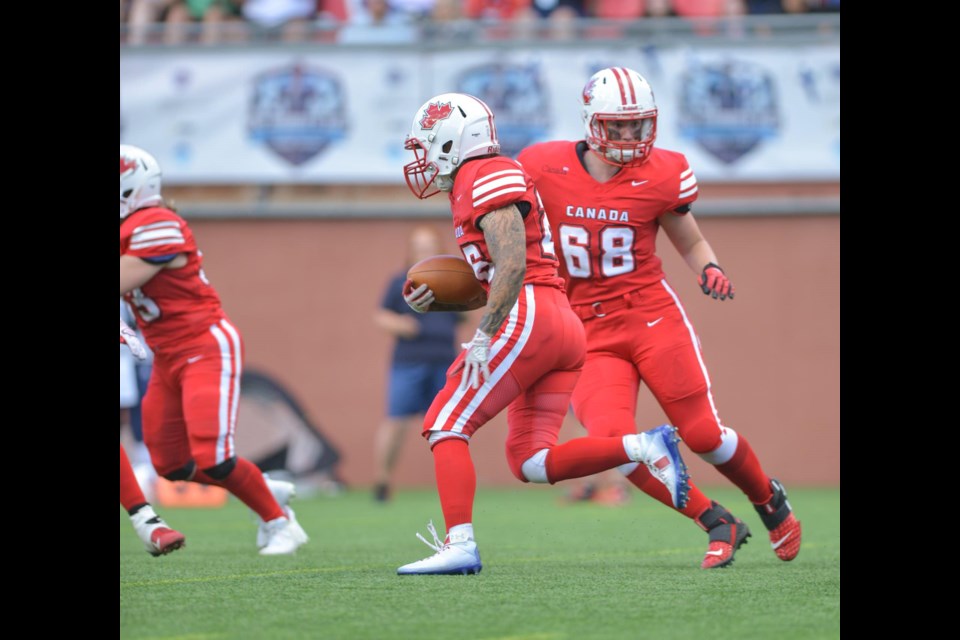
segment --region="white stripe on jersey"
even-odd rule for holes
[[[144,243],[132,244],[130,247],[131,250],[137,250],[155,246],[170,244],[185,244],[184,240],[182,239],[174,241],[175,240],[162,239],[154,241]]]
[[[175,228],[179,229],[180,226],[178,222],[174,221],[163,221],[140,226],[135,228],[133,234],[135,235],[140,232],[154,229],[165,228]]]
[[[684,191],[689,189],[697,184],[697,180],[695,176],[691,176],[681,181],[680,186],[680,191]]]
[[[164,238],[169,238],[174,241],[178,239],[182,242],[184,238],[182,232],[178,229],[159,229],[139,232],[135,232],[131,238],[131,244],[137,244]]]
[[[686,170],[681,173],[681,179],[683,179],[691,175],[692,173],[692,168],[687,168]]]
[[[474,188],[475,188],[488,181],[499,176],[509,174],[522,175],[522,171],[518,169],[509,169],[507,170],[503,170],[491,173],[475,180],[474,184]]]
[[[698,188],[699,187],[695,186],[693,188],[687,191],[682,192],[679,194],[679,198],[685,198],[694,194],[698,192]]]
[[[524,186],[502,189],[473,202],[474,209],[475,208],[484,203],[497,197],[511,193],[525,193],[527,189],[525,185]]]
[[[479,187],[475,186],[471,196],[475,199],[493,190],[506,186],[525,186],[525,179],[521,173],[518,171],[516,175],[506,176],[489,182]]]

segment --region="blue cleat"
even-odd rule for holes
[[[624,436],[624,446],[631,459],[646,466],[652,475],[662,482],[669,489],[673,505],[678,509],[682,509],[686,506],[690,489],[687,468],[680,453],[678,445],[680,441],[676,428],[670,425],[663,425],[641,433]]]

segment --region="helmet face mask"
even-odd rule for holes
[[[122,220],[130,214],[141,208],[162,204],[162,198],[160,193],[161,185],[161,171],[159,165],[154,157],[142,149],[131,145],[120,145],[120,219]]]
[[[587,144],[603,161],[616,166],[638,166],[646,161],[652,152],[657,130],[657,109],[652,90],[646,80],[635,71],[620,66],[599,71],[591,77],[584,88],[581,100],[583,109],[582,113]]]
[[[409,188],[419,198],[424,199],[443,191],[450,192],[453,187],[453,176],[462,163],[469,159],[500,152],[493,115],[488,106],[477,98],[466,94],[450,93],[436,96],[422,105],[416,114],[403,148],[414,153],[414,160],[404,166],[404,174]]]

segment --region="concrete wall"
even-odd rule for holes
[[[722,420],[749,438],[768,472],[791,484],[838,484],[840,475],[840,217],[803,217],[700,218],[699,223],[736,287],[736,300],[722,303],[708,299],[699,290],[693,276],[661,234],[660,251],[669,280],[681,296],[700,336]],[[403,266],[406,235],[415,222],[388,220],[328,221],[204,221],[191,223],[205,258],[206,271],[246,341],[248,369],[259,369],[275,377],[301,400],[309,414],[345,455],[340,470],[347,483],[361,485],[372,483],[372,434],[383,413],[390,340],[371,323],[388,276]],[[504,461],[505,420],[501,416],[481,430],[472,445],[481,484],[516,483]],[[410,433],[398,470],[399,484],[432,485],[432,459],[418,434]],[[667,421],[646,390],[642,388],[638,422],[646,428]],[[706,485],[725,482],[711,467],[688,455],[694,478]],[[455,249],[447,220],[433,222],[450,241],[449,250]],[[569,417],[563,439],[583,433]],[[472,335],[476,317],[464,327],[465,336]]]

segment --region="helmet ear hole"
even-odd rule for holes
[[[132,194],[133,190],[134,189],[128,189],[124,191],[122,195],[125,198],[127,198]]]
[[[442,149],[443,153],[450,153],[451,150],[453,145],[453,140],[448,140],[447,142],[443,144]]]

